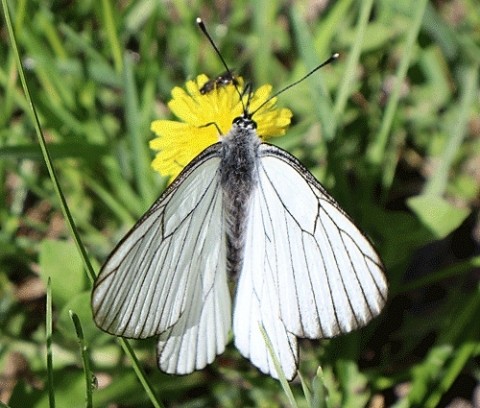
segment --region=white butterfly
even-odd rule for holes
[[[229,278],[238,278],[233,311],[234,342],[239,351],[263,372],[279,378],[260,329],[263,325],[287,379],[294,379],[298,365],[297,337],[328,338],[363,326],[380,312],[386,301],[387,285],[381,260],[369,241],[315,178],[298,160],[282,149],[262,142],[256,132],[256,123],[249,114],[245,113],[234,121],[230,132],[195,158],[117,246],[104,265],[95,283],[92,299],[95,323],[102,329],[112,334],[130,338],[145,338],[159,334],[158,363],[162,371],[174,374],[187,374],[203,368],[225,349],[232,323],[232,302],[227,282]]]

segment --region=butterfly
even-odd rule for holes
[[[91,300],[95,323],[103,330],[114,335],[139,339],[158,335],[157,355],[159,368],[166,373],[187,374],[205,367],[224,351],[232,328],[235,347],[264,373],[279,377],[262,332],[266,333],[285,377],[290,380],[296,376],[298,365],[298,338],[330,338],[363,326],[380,313],[386,301],[388,288],[381,259],[368,239],[304,165],[285,150],[262,141],[256,130],[255,112],[248,112],[248,103],[242,114],[233,121],[230,131],[194,158],[113,250],[96,278]],[[233,305],[228,280],[237,281]]]

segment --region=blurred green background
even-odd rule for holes
[[[297,406],[342,407],[478,407],[480,403],[479,189],[480,185],[480,5],[477,0],[279,1],[75,1],[2,1],[8,4],[21,61],[60,184],[89,259],[96,272],[111,249],[162,192],[166,181],[150,169],[150,121],[169,117],[167,106],[171,89],[202,72],[214,77],[225,70],[194,22],[201,15],[230,67],[255,86],[270,82],[276,91],[296,80],[336,51],[341,59],[280,96],[278,105],[292,109],[295,120],[286,136],[271,141],[297,155],[374,241],[385,263],[390,287],[389,301],[382,315],[362,330],[332,340],[302,341],[300,369],[303,385],[298,378],[290,385]],[[12,46],[3,17],[0,29],[0,394],[0,401],[12,407],[46,407],[53,393],[58,407],[84,407],[87,389],[97,407],[146,407],[156,405],[191,407],[285,406],[292,403],[278,382],[259,372],[230,345],[206,370],[182,377],[163,375],[155,366],[155,340],[130,341],[158,400],[148,396],[117,340],[93,326],[89,302],[91,281],[62,214],[61,207],[39,147],[27,100],[21,86]],[[52,351],[53,370],[47,370],[46,316],[53,319]],[[69,310],[76,314],[83,329],[84,360]],[[51,278],[53,313],[46,313],[46,281]],[[83,366],[88,359],[91,372]]]

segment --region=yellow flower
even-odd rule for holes
[[[191,160],[209,146],[217,142],[231,129],[233,120],[242,114],[243,107],[238,94],[233,84],[219,85],[209,92],[201,94],[200,89],[209,79],[206,75],[201,74],[194,80],[186,82],[186,91],[176,86],[172,91],[172,98],[168,104],[169,108],[181,122],[168,120],[157,120],[152,122],[151,129],[158,137],[150,141],[150,147],[158,152],[152,163],[152,168],[165,176],[170,176],[172,181]],[[275,109],[276,98],[273,98],[255,114],[253,118],[257,124],[257,133],[263,139],[284,134],[292,116],[291,110],[285,109]],[[249,111],[253,112],[270,97],[272,86],[264,85],[253,94],[250,101]],[[239,90],[243,93],[243,81],[242,77],[236,77]],[[213,123],[217,126],[204,126]],[[246,94],[243,102],[247,101]]]

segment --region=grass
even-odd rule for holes
[[[480,150],[479,68],[480,64],[480,12],[475,0],[448,2],[339,0],[316,12],[304,2],[190,2],[157,3],[144,0],[117,5],[112,1],[58,3],[3,0],[3,16],[8,2],[14,41],[9,36],[6,23],[0,26],[0,340],[0,401],[10,407],[79,406],[286,406],[357,407],[361,406],[436,407],[463,400],[471,401],[479,380],[480,334],[478,316],[480,311],[478,215]],[[214,76],[225,70],[193,22],[201,15],[230,66],[257,86],[267,82],[279,90],[337,51],[341,59],[281,96],[278,104],[294,111],[294,123],[285,137],[274,141],[300,158],[374,241],[385,263],[390,287],[389,303],[383,313],[364,329],[332,340],[302,342],[300,377],[286,387],[257,371],[231,346],[207,369],[182,378],[162,374],[155,365],[155,339],[125,342],[99,331],[92,321],[89,296],[93,276],[114,245],[160,194],[167,182],[150,169],[150,121],[170,115],[166,106],[172,88],[203,72]],[[20,79],[15,43],[25,71],[26,94]],[[38,115],[38,127],[31,108],[32,103]]]

